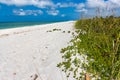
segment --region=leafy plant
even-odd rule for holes
[[[86,19],[78,20],[76,23],[75,28],[79,29],[74,33],[73,34],[74,39],[71,40],[69,46],[61,50],[63,61],[57,65],[67,74],[67,77],[72,76],[77,80],[82,80],[84,79],[84,75],[85,73],[89,73],[92,79],[94,78],[97,80],[120,80],[120,18],[119,18],[111,16],[110,17],[102,18],[103,17],[99,18],[98,17],[90,19]]]

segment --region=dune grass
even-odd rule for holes
[[[84,19],[76,21],[75,26],[77,35],[74,35],[73,33],[74,40],[73,38],[70,42],[70,44],[68,47],[64,48],[61,50],[63,61],[58,64],[58,68],[59,67],[68,75],[66,75],[67,77],[72,76],[77,80],[82,80],[85,78],[84,75],[85,73],[89,73],[91,77],[91,79],[95,78],[95,80],[120,80],[120,18],[118,17],[109,16],[109,17],[104,18],[100,17],[100,18],[97,17],[89,19]]]

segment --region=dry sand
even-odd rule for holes
[[[50,24],[42,25],[37,25],[33,27],[16,28],[12,29],[0,30],[0,80],[66,80],[64,73],[62,73],[60,69],[56,67],[57,63],[59,63],[61,60],[61,56],[60,52],[61,48],[62,48],[66,47],[68,42],[71,40],[72,36],[68,31],[74,31],[74,27],[73,27],[75,22],[73,21],[70,21],[66,22],[62,22]],[[62,29],[58,31],[53,31],[51,32],[49,31],[54,29]],[[65,31],[65,33],[62,32]],[[73,80],[72,78],[71,80]]]

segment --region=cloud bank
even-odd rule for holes
[[[94,9],[97,8],[109,10],[112,9],[119,9],[120,7],[120,0],[87,0],[83,3],[79,3],[69,2],[71,1],[67,2],[62,2],[54,3],[54,1],[52,0],[0,0],[0,3],[8,5],[23,6],[27,6],[31,5],[37,7],[41,9],[41,8],[43,9],[47,9],[46,12],[50,15],[55,16],[59,14],[60,12],[58,8],[65,8],[72,7],[76,10],[73,11],[77,12],[81,12],[79,13],[83,12],[85,13],[89,12],[90,9]],[[18,15],[25,15],[29,12],[30,14],[27,15],[29,15],[32,15],[37,14],[37,15],[42,13],[42,11],[31,11],[27,10],[29,11],[15,10],[17,11],[14,10],[13,12]]]
[[[98,8],[96,7],[105,8],[120,8],[120,0],[87,0],[86,4],[88,8]]]
[[[50,6],[54,6],[53,2],[50,0],[0,0],[0,4],[1,3],[9,5],[22,6],[26,6],[31,5],[41,8],[49,7]]]
[[[86,0],[86,2],[84,3],[76,3],[70,2],[66,3],[68,2],[63,3],[59,2],[55,4],[52,0],[0,0],[0,4],[1,3],[9,5],[23,6],[32,5],[40,8],[53,7],[75,7],[79,8],[80,6],[80,8],[86,6],[90,8],[100,7],[103,8],[107,6],[110,6],[108,7],[112,6],[114,8],[119,8],[120,6],[120,0]]]

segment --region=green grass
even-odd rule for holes
[[[101,80],[120,80],[120,18],[118,17],[109,16],[111,17],[101,18],[96,17],[91,19],[86,19],[78,20],[75,24],[76,31],[77,35],[76,36],[73,34],[74,39],[71,40],[70,43],[73,44],[61,50],[63,61],[57,65],[67,74],[67,78],[68,77],[72,74],[72,76],[77,80],[83,80],[84,78],[84,74],[87,73],[91,74],[91,78],[96,78],[96,80],[100,79]],[[84,70],[81,72],[78,70],[80,69]],[[80,57],[82,57],[83,61],[81,61]]]

